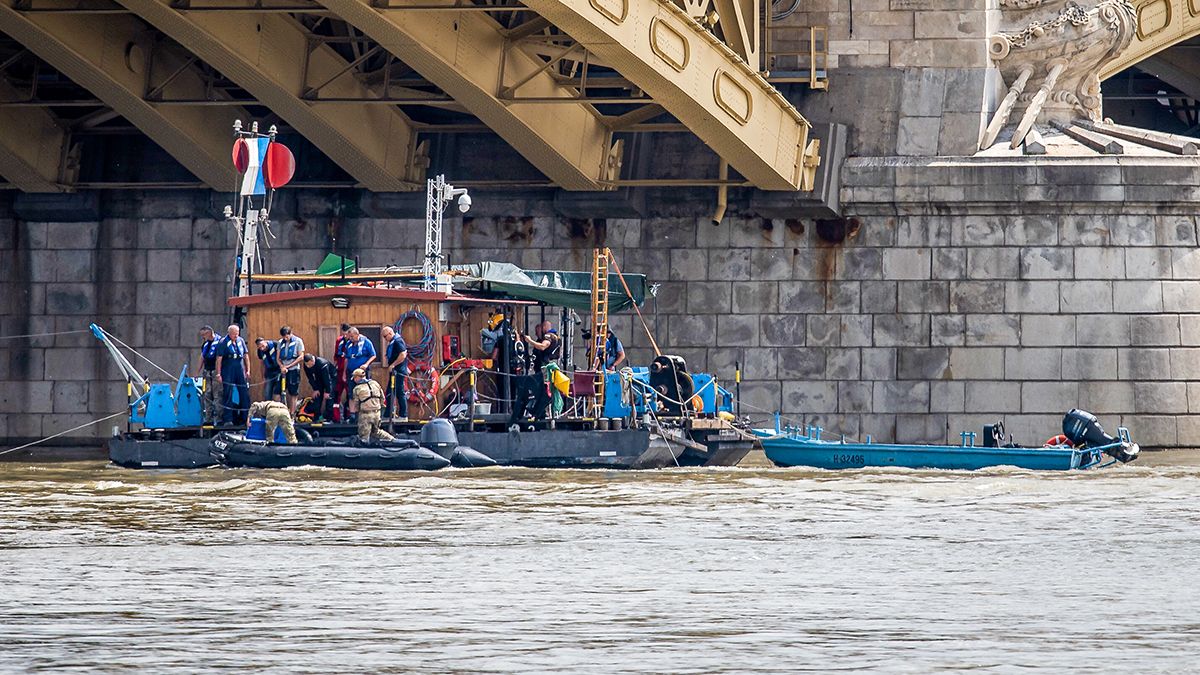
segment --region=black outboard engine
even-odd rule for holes
[[[444,457],[448,460],[453,453],[454,449],[458,447],[458,439],[456,431],[452,423],[444,418],[434,418],[424,425],[419,434],[419,445],[429,449]]]
[[[1104,452],[1125,464],[1136,459],[1140,451],[1139,445],[1126,440],[1128,435],[1120,439],[1110,436],[1105,433],[1096,416],[1088,412],[1072,408],[1064,417],[1063,424],[1063,432],[1072,443],[1092,448],[1113,445],[1114,447],[1106,448]]]
[[[686,363],[683,357],[674,355],[660,355],[653,360],[649,368],[649,387],[659,394],[660,408],[661,414],[668,416],[682,416],[683,404],[688,404],[695,392],[694,381],[688,373]]]

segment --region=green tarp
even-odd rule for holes
[[[591,306],[591,273],[579,271],[539,270],[524,270],[510,263],[483,262],[478,264],[455,266],[456,270],[466,272],[469,278],[456,277],[455,285],[483,291],[501,292],[515,299],[532,300],[589,313]],[[624,285],[617,274],[609,274],[609,312],[617,312],[644,304],[648,282],[643,274],[622,274]],[[625,284],[629,287],[632,298],[625,292]]]
[[[335,276],[340,276],[344,270],[347,275],[356,272],[356,266],[354,260],[333,253],[329,253],[316,270],[316,274],[320,275]],[[334,283],[336,284],[319,284],[315,287],[337,286],[345,284]]]

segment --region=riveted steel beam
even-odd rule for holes
[[[806,184],[814,169],[816,146],[808,143],[810,126],[797,110],[738,55],[669,0],[528,0],[524,3],[610,64],[693,131],[704,142],[759,188],[770,190],[796,190]]]
[[[24,14],[0,2],[0,30],[21,43],[40,58],[90,92],[138,128],[202,181],[214,189],[229,190],[237,176],[229,157],[230,126],[235,118],[249,118],[245,110],[225,109],[216,114],[206,109],[179,106],[161,109],[143,100],[147,67],[144,23],[129,15]],[[201,99],[207,93],[200,75],[192,70],[186,70],[169,84],[164,93],[172,97]],[[184,61],[164,51],[155,59],[155,65],[169,72]]]
[[[67,135],[48,110],[42,109],[23,110],[15,108],[1,108],[0,113],[0,175],[15,187],[25,192],[61,192],[69,188],[61,183],[63,178],[61,166],[65,156]],[[0,99],[14,100],[23,95],[6,81],[0,80]]]
[[[318,0],[326,7],[359,29],[464,106],[555,183],[568,190],[603,190],[606,180],[617,177],[610,158],[611,134],[589,103],[574,100],[580,95],[575,89],[561,85],[539,59],[511,46],[504,36],[504,29],[491,17],[479,12],[448,13],[444,12],[398,11],[408,5],[429,5],[425,0],[391,0],[386,9],[374,6],[370,0]],[[506,85],[526,79],[521,85],[521,92],[556,104],[550,105],[502,101],[498,96]]]
[[[1105,64],[1098,76],[1104,80],[1183,41],[1200,35],[1200,3],[1195,0],[1133,0],[1137,19],[1137,27],[1131,43],[1117,58]]]
[[[252,15],[175,9],[169,0],[118,0],[122,5],[176,40],[284,119],[368,190],[385,192],[417,189],[425,171],[416,159],[416,137],[408,118],[396,106],[322,106],[302,99],[313,82],[321,83],[322,95],[338,98],[368,98],[372,93],[354,75],[352,66],[329,45],[309,40],[307,32],[293,17],[275,13]]]

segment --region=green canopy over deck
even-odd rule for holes
[[[517,299],[532,300],[585,312],[591,309],[591,273],[582,271],[540,270],[524,270],[510,263],[483,262],[475,264],[454,266],[454,270],[466,275],[455,278],[455,285],[482,291],[500,292]],[[609,274],[609,312],[617,312],[644,305],[647,288],[646,275],[625,273],[620,275]]]

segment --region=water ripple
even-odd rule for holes
[[[1200,550],[1200,466],[1137,466],[1092,473],[1042,474],[1002,468],[975,473],[894,470],[826,471],[741,469],[634,472],[497,469],[395,474],[312,469],[137,472],[80,463],[30,466],[0,463],[0,670],[40,671],[252,669],[270,672],[827,672],[865,669],[898,673],[982,671],[1190,672],[1200,660],[1200,594],[1194,581]]]

